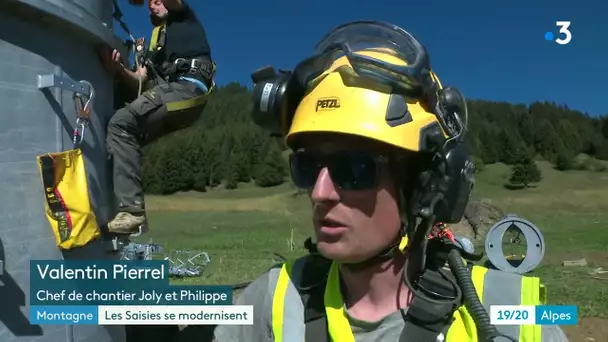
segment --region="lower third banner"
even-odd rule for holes
[[[207,305],[203,306],[189,305],[177,305],[159,306],[155,305],[139,306],[121,306],[117,305],[107,306],[66,306],[54,305],[50,306],[30,306],[30,324],[50,324],[54,325],[71,324],[112,325],[253,325],[253,306],[241,305]]]

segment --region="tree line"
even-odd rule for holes
[[[143,179],[146,192],[152,194],[169,194],[180,191],[203,191],[220,185],[233,190],[242,182],[253,182],[260,187],[268,187],[278,185],[288,181],[288,166],[284,157],[285,148],[281,140],[269,137],[267,133],[254,124],[250,116],[252,105],[251,91],[236,82],[215,89],[210,96],[201,118],[195,125],[157,140],[144,148],[143,165]],[[535,160],[539,157],[553,163],[558,170],[567,170],[575,168],[602,171],[604,164],[592,162],[597,159],[608,160],[608,116],[594,117],[555,103],[539,102],[527,106],[491,101],[473,100],[468,102],[469,110],[467,144],[480,171],[485,165],[500,162],[513,166],[512,183],[527,185],[540,180],[540,172],[535,171]],[[583,163],[576,159],[581,154],[592,156]]]

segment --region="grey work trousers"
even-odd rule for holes
[[[106,141],[109,154],[113,159],[113,179],[114,191],[118,205],[118,211],[139,214],[145,212],[145,208],[141,170],[141,149],[145,144],[174,131],[185,128],[193,124],[202,114],[203,106],[197,106],[177,111],[168,111],[166,103],[187,100],[202,94],[195,84],[185,81],[178,82],[162,83],[143,93],[133,101],[115,112],[108,125]]]

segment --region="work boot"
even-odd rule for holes
[[[119,212],[107,225],[109,233],[120,234],[138,234],[140,231],[140,226],[145,226],[146,219],[144,214],[139,214],[139,215],[126,212]]]

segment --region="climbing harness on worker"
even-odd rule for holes
[[[149,227],[146,215],[142,175],[141,155],[143,146],[169,133],[183,129],[192,125],[199,119],[208,100],[215,87],[215,63],[211,57],[211,52],[205,31],[192,8],[184,1],[171,3],[160,0],[148,0],[149,16],[154,27],[147,48],[145,38],[136,39],[131,35],[128,26],[124,23],[118,4],[114,0],[115,12],[114,17],[129,36],[127,44],[130,51],[134,53],[135,71],[122,65],[117,68],[115,59],[110,64],[115,67],[108,71],[130,79],[129,84],[138,83],[136,91],[130,87],[124,90],[134,95],[134,99],[115,112],[109,122],[106,136],[107,148],[113,164],[114,192],[117,202],[117,213],[107,224],[107,229],[111,234],[135,237],[140,236],[147,232]],[[118,58],[113,51],[112,59]],[[141,6],[143,2],[131,3]]]
[[[170,261],[170,274],[177,276],[199,276],[211,260],[205,252],[182,250],[165,252],[163,247],[150,240],[146,243],[135,243],[130,240],[145,234],[149,228],[146,214],[141,171],[141,150],[144,145],[171,132],[192,125],[200,116],[207,101],[215,86],[215,64],[212,60],[205,33],[193,10],[183,0],[179,6],[168,8],[162,0],[148,0],[149,14],[153,27],[150,39],[133,37],[127,24],[123,19],[117,0],[113,0],[114,10],[113,16],[127,35],[126,46],[134,61],[134,70],[122,66],[118,73],[119,77],[129,76],[137,85],[134,90],[130,87],[123,89],[134,98],[115,112],[108,124],[106,144],[113,165],[114,193],[117,200],[117,213],[107,224],[105,238],[109,241],[110,251],[120,253],[120,258],[126,260],[164,259]],[[142,6],[146,1],[129,1],[131,5]],[[179,36],[184,34],[181,29],[192,31],[187,37]],[[166,39],[173,39],[168,47]],[[174,25],[182,28],[173,29]],[[116,73],[116,69],[108,71]]]

